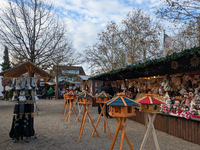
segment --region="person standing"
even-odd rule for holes
[[[109,94],[113,97],[114,93],[114,91],[110,84],[111,83],[107,83],[104,87],[102,87],[101,91],[104,91]],[[109,116],[111,118],[108,113],[108,108],[106,104],[106,116],[108,117]]]
[[[48,92],[49,99],[52,99],[53,93],[53,88],[51,86]]]
[[[42,95],[43,99],[46,99],[47,91],[46,87],[44,87],[44,89],[42,91]]]
[[[102,89],[105,85],[105,82],[103,82],[103,84],[99,86],[97,93],[98,94],[100,94],[102,90]],[[101,111],[100,104],[98,102],[98,112],[100,115]]]

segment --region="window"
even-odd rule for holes
[[[62,74],[79,74],[79,70],[62,70]]]

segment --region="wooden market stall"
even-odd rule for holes
[[[161,100],[165,103],[161,107],[161,113],[158,113],[155,119],[154,124],[155,129],[159,130],[197,144],[200,144],[199,137],[200,139],[200,101],[198,100],[200,97],[200,47],[193,47],[195,48],[187,49],[177,53],[173,53],[164,57],[148,60],[114,70],[98,75],[91,77],[90,80],[95,81],[108,81],[112,82],[111,85],[115,88],[119,86],[125,88],[126,94],[130,92],[131,97],[136,100],[143,97],[146,92],[151,91],[157,99]],[[136,115],[130,119],[145,124],[144,120],[144,112],[141,112],[137,109],[135,110]],[[135,97],[132,96],[135,94]]]
[[[9,135],[11,139],[15,142],[20,139],[26,138],[26,142],[28,143],[28,137],[35,136],[36,139],[37,137],[36,133],[35,135],[34,124],[34,113],[36,110],[36,100],[38,100],[37,94],[36,91],[38,89],[37,85],[38,79],[42,79],[45,81],[49,81],[53,76],[49,74],[32,63],[30,62],[26,62],[0,73],[0,75],[4,77],[3,81],[4,80],[10,80],[12,81],[10,85],[11,86],[10,91],[14,92],[13,93],[12,100],[16,101],[14,109],[12,126]],[[36,74],[35,75],[34,77],[29,76],[32,74]],[[27,73],[26,75],[24,74]]]

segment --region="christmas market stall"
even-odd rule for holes
[[[49,81],[53,76],[44,71],[33,64],[34,63],[28,62],[26,62],[0,73],[0,75],[4,77],[3,81],[4,80],[11,80],[12,82],[10,89],[13,92],[12,101],[16,102],[14,107],[13,118],[11,129],[10,133],[9,134],[10,138],[15,142],[20,139],[22,140],[24,136],[26,138],[26,142],[30,142],[28,140],[29,137],[34,136],[37,138],[37,135],[35,134],[34,125],[34,113],[36,110],[36,100],[39,100],[38,99],[36,92],[37,88],[38,90],[37,84],[39,79],[43,79],[45,81]],[[30,78],[30,74],[35,74],[35,76]]]
[[[188,141],[200,144],[199,138],[200,138],[200,94],[200,47],[195,47],[193,48],[184,50],[180,52],[169,54],[164,57],[157,58],[148,60],[114,70],[98,75],[91,77],[90,80],[95,81],[101,81],[110,82],[112,86],[115,91],[121,91],[125,92],[126,96],[134,100],[138,100],[145,96],[146,93],[151,92],[153,98],[160,100],[164,103],[159,107],[160,111],[155,119],[154,123],[154,127],[159,130],[167,133],[181,138]],[[139,108],[135,110],[136,115],[130,119],[144,124],[145,117],[144,112],[139,112]]]

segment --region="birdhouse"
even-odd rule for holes
[[[117,94],[118,96],[111,99],[111,100],[105,103],[108,105],[109,105],[109,115],[115,117],[129,117],[136,116],[135,111],[135,107],[137,104],[137,103],[133,101],[133,100],[126,97],[124,93],[119,93]]]
[[[110,94],[106,93],[104,92],[106,91],[103,91],[94,97],[96,97],[96,103],[105,103],[110,100],[112,96]]]
[[[147,95],[146,93],[146,96],[142,98],[137,100],[136,103],[137,101],[140,105],[140,110],[141,112],[154,113],[160,113],[160,105],[164,103],[163,102],[153,97],[152,98],[153,94],[148,93]]]
[[[72,91],[69,92],[65,94],[65,99],[68,100],[66,99],[70,100],[75,99],[77,98],[77,94]]]
[[[79,104],[92,104],[93,103],[93,99],[94,97],[86,91],[85,90],[83,94],[78,96]]]

